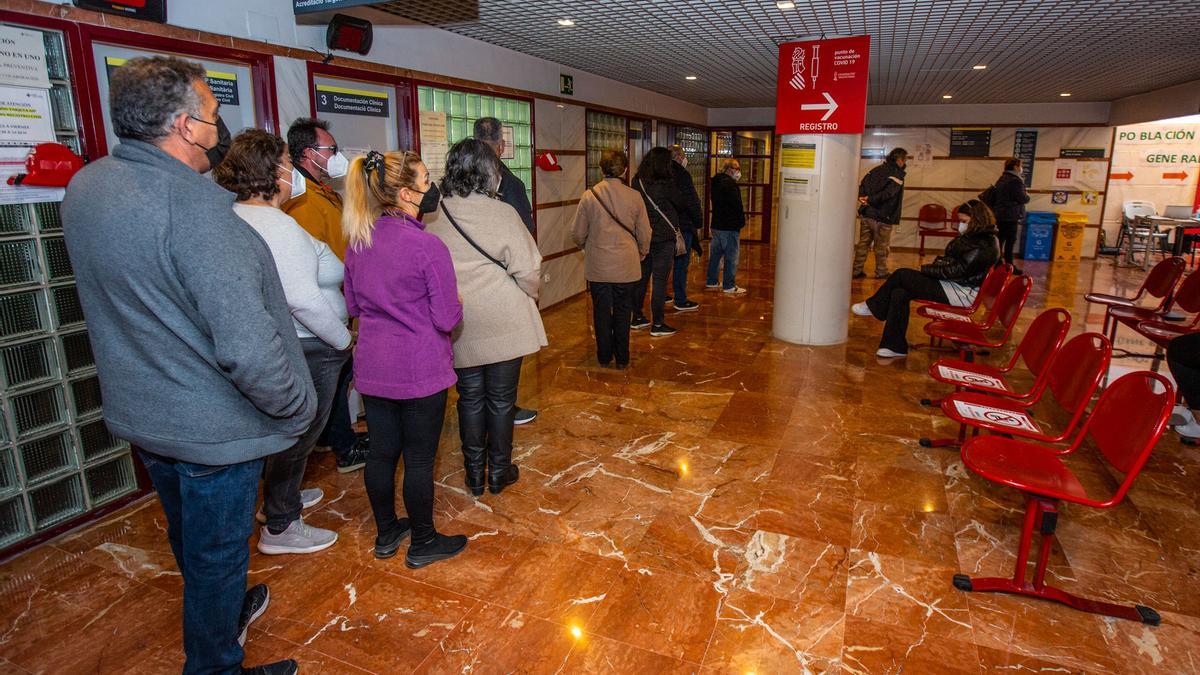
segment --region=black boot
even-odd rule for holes
[[[506,487],[518,481],[519,477],[519,470],[517,466],[510,463],[505,469],[490,472],[488,478],[488,488],[492,494],[498,494],[503,491]]]
[[[481,496],[484,492],[486,472],[486,452],[484,448],[480,447],[469,448],[464,445],[463,449],[466,487],[476,497]]]

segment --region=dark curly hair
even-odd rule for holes
[[[280,137],[257,128],[247,128],[235,137],[225,158],[213,171],[213,178],[220,186],[236,194],[238,201],[245,201],[256,195],[268,201],[280,191],[277,182],[279,163],[288,146]]]
[[[494,197],[501,175],[500,162],[492,148],[483,141],[472,138],[466,138],[454,144],[447,155],[444,172],[440,187],[445,196],[467,197],[474,191]]]

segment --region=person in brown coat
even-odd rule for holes
[[[652,232],[644,201],[638,192],[623,184],[623,177],[628,173],[628,159],[623,151],[604,151],[599,164],[604,178],[582,195],[577,211],[572,233],[573,239],[585,252],[585,273],[592,299],[598,362],[606,366],[615,360],[615,367],[621,371],[629,365],[629,335],[635,292],[641,277],[641,260],[649,254]]]

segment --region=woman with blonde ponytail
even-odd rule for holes
[[[402,541],[412,533],[405,563],[415,569],[457,555],[467,544],[466,536],[438,534],[433,523],[433,467],[445,413],[448,388],[456,383],[450,332],[461,322],[463,311],[449,250],[437,237],[427,233],[419,217],[436,209],[440,198],[419,155],[411,152],[370,153],[353,161],[347,174],[342,226],[347,239],[344,291],[350,316],[358,318],[359,337],[354,362],[355,387],[363,396],[371,442],[363,479],[377,526],[375,554],[378,559],[394,557]],[[408,518],[398,518],[395,509],[395,472],[402,455],[405,467],[402,495]]]

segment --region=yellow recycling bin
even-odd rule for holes
[[[1059,212],[1058,217],[1058,224],[1054,247],[1053,260],[1078,262],[1081,258],[1085,230],[1088,221],[1086,214],[1075,212]]]

